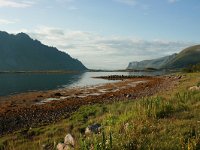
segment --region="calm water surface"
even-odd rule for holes
[[[68,88],[75,87],[80,86],[78,87],[88,86],[106,83],[117,82],[115,81],[106,80],[102,79],[99,79],[91,78],[97,76],[118,75],[159,75],[164,73],[162,72],[83,72],[85,73],[75,74],[0,74],[0,96],[4,96],[13,94],[26,92],[30,91],[51,90],[61,88]]]

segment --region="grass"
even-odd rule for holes
[[[200,72],[200,63],[199,63],[195,65],[191,65],[186,68],[185,68],[181,71],[189,73],[194,72]]]
[[[198,85],[200,82],[200,73],[193,73],[191,74],[187,74],[186,77],[182,79],[178,87],[168,92],[163,92],[151,97],[144,97],[144,98],[132,101],[119,102],[107,105],[103,104],[83,106],[70,117],[54,124],[37,128],[23,129],[12,134],[6,135],[0,138],[0,150],[25,150],[56,149],[57,142],[63,142],[64,138],[67,133],[71,133],[75,137],[76,143],[76,149],[89,150],[87,149],[102,150],[114,150],[151,149],[159,150],[163,149],[197,150],[200,149],[200,91],[188,91],[187,89],[191,86]],[[100,123],[102,126],[102,132],[99,134],[92,134],[84,137],[84,131],[87,126],[94,123]]]
[[[200,82],[199,83],[198,81],[197,86],[200,87]]]

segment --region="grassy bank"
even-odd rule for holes
[[[125,149],[129,150],[134,149],[188,149],[200,149],[200,91],[188,91],[189,86],[200,85],[200,73],[193,73],[191,74],[187,74],[185,78],[183,78],[178,86],[173,89],[158,94],[152,97],[146,97],[133,101],[119,102],[107,105],[101,105],[83,106],[69,118],[64,119],[60,122],[47,126],[43,126],[39,128],[32,128],[26,129],[4,136],[0,138],[0,150],[6,149],[11,150],[25,150],[31,149],[35,150],[44,149],[56,149],[57,142],[63,142],[63,139],[67,133],[71,133],[76,138],[76,149],[89,149],[93,147],[100,150],[109,149],[118,149],[120,150]],[[83,135],[85,128],[94,123],[100,123],[102,126],[102,132],[99,134],[94,134],[86,136]]]

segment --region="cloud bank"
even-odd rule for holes
[[[13,21],[5,19],[0,19],[0,25],[4,25],[13,24],[17,22],[15,21]]]
[[[33,1],[28,1],[20,0],[17,2],[13,0],[0,0],[0,7],[5,7],[20,8],[24,8],[32,6],[34,3]]]
[[[60,50],[64,51],[70,54],[72,57],[77,58],[83,62],[88,68],[95,69],[125,69],[130,61],[140,61],[142,60],[156,58],[176,53],[187,47],[195,43],[186,42],[174,41],[154,40],[150,41],[139,39],[132,37],[125,37],[111,36],[109,37],[89,32],[81,31],[71,31],[50,27],[42,26],[32,31],[27,31],[32,38],[37,39],[41,41],[45,44],[56,47]]]

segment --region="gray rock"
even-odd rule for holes
[[[93,133],[97,134],[97,133],[101,132],[101,125],[97,123],[98,124],[94,124],[89,126],[85,129],[85,134],[89,134]]]

